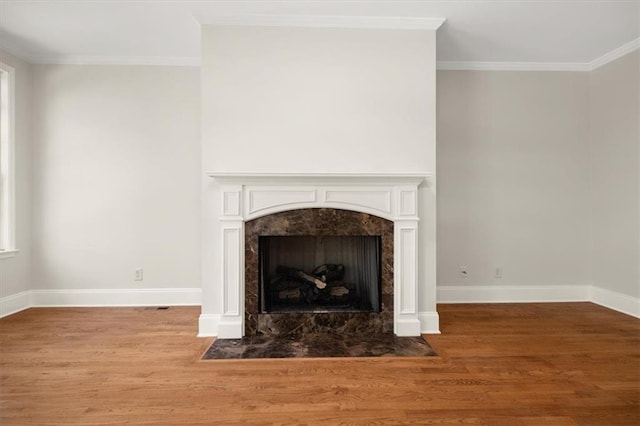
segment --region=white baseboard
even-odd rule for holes
[[[57,289],[53,290],[39,289],[27,291],[0,299],[0,318],[30,307],[92,307],[133,306],[201,306],[201,288],[151,288],[149,289]]]
[[[552,285],[526,286],[512,285],[500,286],[466,285],[462,286],[446,285],[437,287],[437,303],[445,304],[454,303],[509,303],[564,302],[591,302],[635,317],[640,318],[640,299],[592,285]]]
[[[508,285],[494,286],[472,285],[456,286],[437,286],[437,303],[523,303],[546,302],[576,302],[589,301],[590,285],[541,285],[537,286],[527,285]]]
[[[243,337],[244,333],[244,326],[242,318],[238,316],[232,317],[225,317],[220,315],[218,321],[216,334],[213,334],[219,338],[230,339],[238,339]],[[198,334],[204,334],[202,331]]]
[[[89,289],[31,290],[0,298],[0,318],[7,316],[32,307],[97,307],[120,306],[201,306],[201,288],[155,288],[153,289]],[[591,285],[531,286],[466,286],[438,286],[437,291],[438,303],[523,303],[546,302],[579,302],[588,301],[635,317],[640,318],[640,299]],[[420,323],[420,331],[426,334],[439,333],[439,318],[437,312],[420,312],[418,316]],[[203,336],[213,336],[218,329],[219,315],[201,315],[200,322],[208,326],[199,328]]]
[[[437,312],[419,312],[418,316],[421,326],[421,334],[440,334],[439,325],[439,316]]]
[[[201,314],[199,318],[199,330],[198,337],[209,337],[218,336],[218,330],[220,319],[220,314]]]
[[[419,336],[421,331],[421,324],[418,318],[395,318],[395,334],[398,336]]]
[[[201,288],[153,288],[151,289],[77,289],[31,290],[33,306],[42,307],[63,307],[67,306],[82,307],[125,306],[156,306],[161,305],[178,306],[201,305]]]
[[[592,302],[600,305],[635,317],[640,319],[640,298],[636,298],[620,293],[608,290],[595,286],[591,286],[590,293],[590,299]]]
[[[0,298],[0,318],[22,311],[31,307],[31,291],[23,291],[15,294]]]

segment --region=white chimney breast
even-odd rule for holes
[[[420,261],[405,273],[417,282],[414,291],[403,294],[402,312],[415,312],[407,328],[424,332],[438,332],[438,318],[436,310],[435,231],[436,194],[435,134],[435,29],[309,28],[305,27],[226,25],[203,25],[202,30],[202,62],[201,73],[202,101],[202,172],[214,171],[216,180],[203,176],[202,252],[203,302],[200,335],[235,334],[221,320],[231,301],[222,288],[221,277],[225,267],[244,267],[224,263],[223,235],[241,235],[244,220],[306,204],[325,205],[368,212],[394,221],[398,225],[420,221],[420,225],[412,239],[404,235],[401,247],[416,246]],[[419,186],[399,179],[400,175],[429,176],[427,182]],[[398,179],[384,189],[380,183],[393,174]],[[227,227],[225,232],[219,227],[222,216]],[[246,191],[257,184],[260,191]],[[416,329],[416,316],[422,321]],[[238,176],[245,178],[239,185]]]

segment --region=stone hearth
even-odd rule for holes
[[[202,360],[248,359],[281,358],[356,357],[437,357],[437,353],[433,349],[422,337],[399,337],[392,334],[333,334],[324,333],[319,334],[265,336],[265,335],[247,336],[241,339],[217,339],[203,355]]]

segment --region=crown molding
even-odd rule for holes
[[[425,17],[397,17],[375,16],[340,16],[326,15],[322,16],[304,15],[244,15],[240,16],[224,16],[211,19],[196,19],[203,25],[255,26],[269,26],[331,28],[390,29],[423,30],[436,30],[445,22],[447,18]]]
[[[436,68],[442,70],[493,71],[553,71],[586,72],[592,71],[634,51],[640,48],[640,37],[613,50],[590,62],[585,63],[535,62],[490,62],[468,61],[438,61]],[[201,57],[126,56],[87,56],[65,55],[35,55],[27,53],[13,45],[9,45],[5,42],[0,45],[0,50],[32,64],[89,65],[130,65],[199,67],[201,63]],[[407,18],[347,17],[354,23],[360,19],[364,19],[360,24],[364,25],[365,21],[371,18],[378,22],[385,21],[389,24],[396,18],[404,22],[405,27],[395,26],[342,26],[346,28],[367,28],[428,29],[424,20],[435,21],[436,26],[428,28],[435,29],[444,22],[444,18]],[[281,26],[285,24],[275,24],[276,20],[271,20],[272,24],[264,24],[251,23],[244,18],[234,21],[226,17],[215,22],[221,25],[254,25]],[[322,27],[323,20],[316,17],[306,17],[315,20],[317,25],[303,25],[306,26]],[[416,20],[424,22],[422,27],[417,26]],[[332,27],[327,19],[325,27]],[[299,25],[290,24],[289,26],[303,26],[301,20]],[[285,17],[267,15],[273,18],[285,18]],[[344,17],[330,17],[334,18],[346,18]]]
[[[64,55],[40,55],[36,56],[31,56],[30,62],[36,64],[84,65],[126,65],[149,66],[171,66],[194,67],[199,67],[201,62],[200,57],[168,57],[146,56],[86,56]]]
[[[590,71],[594,70],[634,51],[640,47],[640,38],[635,39],[619,47],[596,59],[590,63]]]
[[[590,62],[484,62],[450,61],[437,61],[436,68],[440,70],[479,71],[561,71],[586,72],[594,70],[640,48],[640,38],[636,38]]]
[[[477,62],[455,61],[438,61],[436,67],[439,70],[457,70],[480,71],[562,71],[579,72],[590,71],[590,63],[569,63],[547,62]]]
[[[0,51],[3,51],[27,62],[32,64],[69,65],[127,65],[150,66],[170,66],[199,67],[201,64],[201,57],[174,57],[152,56],[92,56],[70,55],[38,55],[30,54],[14,46],[3,43],[0,47]]]

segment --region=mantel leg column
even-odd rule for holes
[[[421,327],[418,316],[418,220],[399,220],[394,223],[394,333],[399,336],[420,336]]]
[[[244,333],[244,222],[241,215],[242,203],[242,186],[223,186],[222,191],[222,216],[220,220],[220,239],[222,259],[220,273],[220,277],[222,284],[222,312],[218,329],[218,338],[242,338]]]

